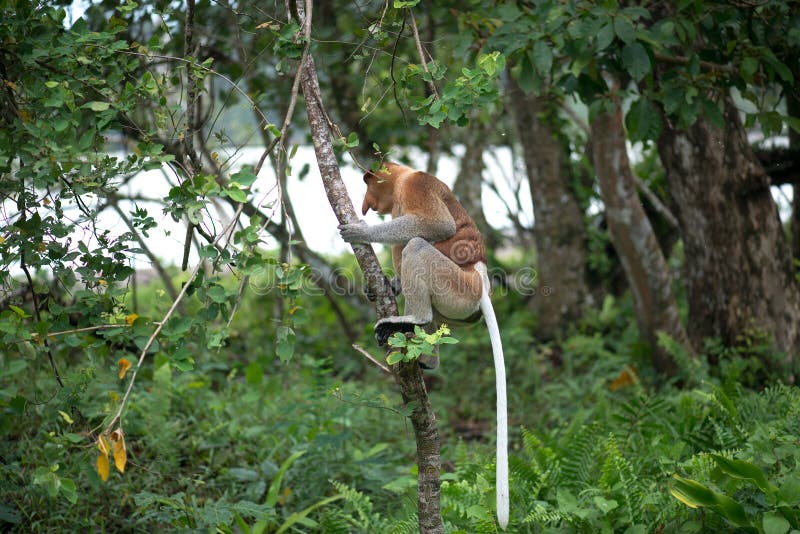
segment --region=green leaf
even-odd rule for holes
[[[598,33],[596,38],[595,47],[596,51],[599,52],[605,50],[613,42],[614,36],[614,28],[611,22],[603,26]]]
[[[213,285],[207,289],[206,295],[213,301],[219,303],[223,303],[227,301],[227,293],[225,289],[221,286],[217,285]]]
[[[97,101],[93,101],[88,103],[83,106],[92,110],[92,111],[99,112],[109,109],[110,105],[108,102]]]
[[[248,165],[249,166],[244,166],[236,173],[231,176],[231,180],[237,183],[243,187],[247,187],[253,184],[257,178],[253,171],[252,167]]]
[[[393,365],[405,360],[405,356],[404,353],[400,351],[393,351],[387,355],[386,360],[388,364]]]
[[[277,503],[283,476],[295,461],[303,455],[307,451],[297,451],[283,461],[271,483],[267,493],[265,504],[273,509]]]
[[[749,82],[753,81],[753,76],[757,70],[759,65],[757,58],[750,56],[748,56],[743,58],[740,68],[740,72],[745,80]]]
[[[93,128],[89,128],[88,130],[83,133],[80,137],[78,141],[78,147],[81,151],[85,151],[89,149],[92,145],[95,137],[95,132]]]
[[[634,42],[636,35],[634,27],[628,19],[622,16],[616,16],[613,23],[615,33],[625,44],[630,44]]]
[[[247,193],[237,187],[231,185],[228,189],[224,190],[223,195],[227,196],[236,202],[241,203],[245,203],[247,199]]]
[[[729,459],[717,454],[711,454],[711,456],[723,472],[732,477],[750,481],[766,494],[773,494],[778,492],[778,488],[769,482],[761,469],[752,463],[743,460]]]
[[[736,526],[745,527],[752,526],[742,505],[729,497],[715,492],[706,486],[694,480],[686,479],[674,474],[674,480],[670,492],[674,497],[688,506],[695,508],[702,506],[707,507],[724,517]]]
[[[25,311],[17,306],[16,306],[10,303],[9,308],[22,318],[26,318],[31,317]]]
[[[420,0],[394,0],[393,5],[395,9],[411,8],[416,6]]]
[[[660,132],[661,126],[661,120],[658,112],[653,104],[647,99],[642,98],[632,103],[625,117],[625,124],[631,142],[653,140],[657,138]]]
[[[541,76],[545,76],[549,75],[553,61],[553,53],[549,45],[544,40],[539,40],[534,44],[532,57],[534,65],[537,71]]]
[[[260,384],[263,380],[263,369],[261,365],[256,362],[251,362],[247,367],[245,371],[245,376],[247,384],[256,385]]]
[[[623,65],[635,81],[639,81],[651,71],[651,62],[646,50],[640,43],[636,42],[623,48],[622,55]]]
[[[791,528],[791,524],[783,517],[774,513],[769,512],[764,514],[762,522],[763,530],[764,534],[786,534]]]

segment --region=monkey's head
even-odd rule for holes
[[[367,189],[362,206],[362,215],[366,215],[369,210],[371,209],[382,215],[391,213],[394,203],[394,188],[395,176],[392,170],[391,163],[376,172],[368,171],[363,176],[364,181],[367,185]]]

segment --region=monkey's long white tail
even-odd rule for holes
[[[503,350],[497,322],[493,307],[488,293],[489,281],[485,266],[479,263],[475,267],[481,273],[483,280],[483,288],[480,305],[488,330],[492,348],[496,375],[497,415],[496,490],[496,503],[498,522],[502,529],[506,529],[509,519],[509,482],[508,459],[507,408],[506,379]]]

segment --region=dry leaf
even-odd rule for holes
[[[98,438],[98,448],[104,455],[108,455],[111,447],[106,437],[101,434]]]
[[[138,314],[133,313],[128,315],[125,318],[127,325],[131,326],[138,318]]]
[[[127,461],[127,457],[126,448],[124,440],[124,435],[121,428],[112,432],[111,437],[113,443],[112,447],[113,451],[115,466],[122,474],[124,472]]]
[[[98,473],[100,477],[104,482],[108,480],[109,474],[109,462],[107,454],[102,454],[98,456],[96,464]]]
[[[131,362],[125,358],[121,358],[118,362],[119,369],[118,373],[119,379],[123,379],[126,373],[132,366]]]
[[[632,385],[639,380],[635,369],[631,365],[626,365],[617,378],[613,380],[609,387],[611,391],[616,391],[619,389]]]

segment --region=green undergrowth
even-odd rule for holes
[[[417,532],[413,431],[393,381],[351,349],[338,331],[337,319],[322,303],[308,307],[309,321],[298,333],[294,359],[288,365],[275,359],[271,296],[244,302],[225,348],[196,350],[192,369],[179,368],[159,356],[145,362],[123,421],[128,451],[128,468],[102,482],[94,468],[98,451],[91,434],[124,391],[112,358],[86,341],[63,368],[67,387],[57,393],[47,365],[18,355],[1,356],[0,521],[6,530],[24,532],[108,531],[149,532],[156,528],[181,532]],[[532,317],[512,297],[498,300],[508,367],[511,446],[511,532],[751,532],[774,534],[799,530],[800,393],[752,363],[756,342],[729,349],[710,342],[707,352],[718,360],[714,367],[677,355],[682,373],[669,383],[659,379],[637,339],[629,304],[609,299],[561,340],[540,344],[532,336]],[[428,383],[442,438],[442,512],[447,532],[494,532],[494,373],[484,328],[452,328],[460,343],[442,347],[440,369],[428,374]],[[358,328],[361,344],[375,354],[368,323]]]

